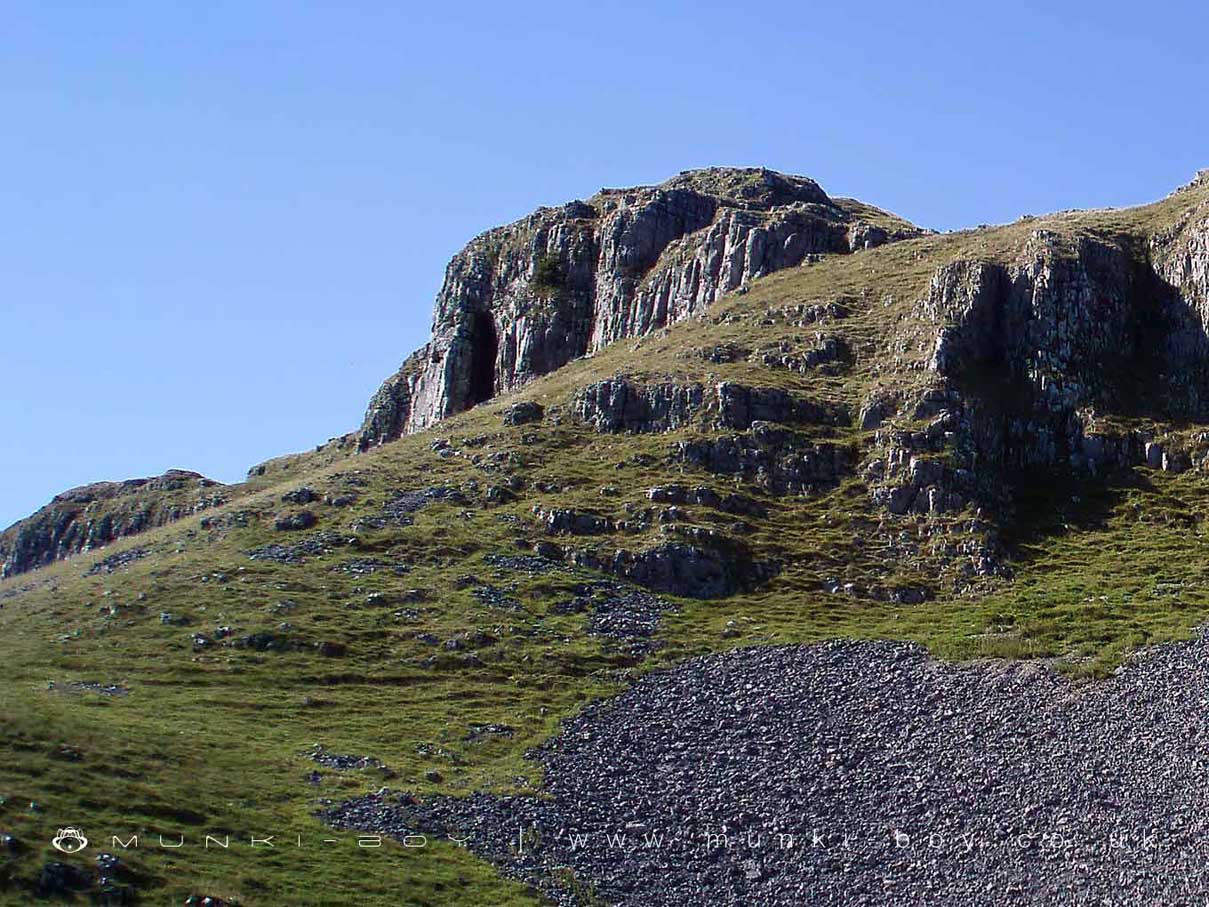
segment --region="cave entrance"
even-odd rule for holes
[[[481,311],[474,314],[471,330],[471,355],[468,406],[473,406],[492,398],[495,393],[495,367],[498,350],[498,336],[492,316],[489,312]]]

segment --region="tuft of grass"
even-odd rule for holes
[[[538,258],[535,265],[531,288],[536,295],[547,297],[557,296],[565,286],[565,275],[562,261],[557,255],[549,254],[544,254]]]

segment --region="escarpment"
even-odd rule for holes
[[[988,260],[958,258],[939,267],[898,332],[896,348],[920,355],[912,370],[870,392],[859,412],[859,426],[875,431],[864,469],[874,500],[894,515],[921,514],[940,519],[973,507],[1001,517],[1012,510],[1015,484],[1055,471],[1090,478],[1140,465],[1171,472],[1209,468],[1209,433],[1187,426],[1209,421],[1209,334],[1206,329],[1209,222],[1204,204],[1188,212],[1175,228],[1154,236],[1086,232],[1060,233],[1046,228],[1034,230],[1013,254]],[[981,573],[999,569],[983,551]]]
[[[364,449],[421,429],[625,337],[641,335],[686,318],[757,277],[800,264],[811,256],[848,253],[922,232],[900,219],[856,202],[830,198],[813,180],[760,169],[715,168],[686,172],[658,186],[601,191],[588,200],[539,210],[521,221],[483,233],[451,260],[434,308],[432,339],[385,382],[371,401],[358,438]]]
[[[223,503],[222,485],[195,472],[170,469],[161,476],[113,482],[99,482],[71,489],[56,496],[49,504],[0,533],[0,570],[6,578],[79,553],[99,548],[120,538],[133,535]]]
[[[657,335],[570,367],[536,399],[525,393],[454,423],[477,428],[432,441],[434,454],[484,471],[484,489],[461,490],[466,501],[502,508],[542,492],[542,535],[584,537],[565,551],[538,553],[565,562],[577,557],[652,588],[693,575],[715,596],[771,573],[742,570],[717,583],[682,565],[686,548],[732,558],[739,539],[763,538],[765,518],[697,526],[689,508],[672,505],[660,519],[639,520],[623,500],[600,511],[556,497],[589,492],[544,464],[575,450],[575,481],[597,485],[602,503],[631,493],[633,479],[755,494],[769,521],[791,511],[835,513],[810,529],[843,549],[848,540],[887,575],[875,578],[834,558],[824,567],[760,551],[757,563],[795,563],[824,589],[922,600],[945,589],[969,592],[976,578],[1008,576],[1012,557],[998,545],[1026,486],[1058,473],[1081,482],[1138,466],[1174,473],[1209,469],[1209,189],[1203,179],[1156,205],[1131,211],[1067,213],[943,236],[923,233],[860,203],[831,199],[812,181],[759,170],[690,171],[658,187],[607,191],[484,234],[451,262],[437,307],[433,341],[378,393],[359,439],[362,449],[434,422],[590,354],[617,338],[659,330]],[[5,574],[19,572],[206,507],[210,496],[195,492],[170,498],[153,495],[121,507],[61,500],[0,536]],[[314,513],[273,514],[281,531],[307,531]],[[399,520],[389,515],[350,521],[352,532]],[[889,239],[904,240],[857,256],[845,253]],[[287,468],[300,474],[318,463],[299,456]],[[595,467],[609,472],[589,482],[581,474]],[[517,537],[519,548],[555,542]],[[708,317],[673,325],[713,305]]]

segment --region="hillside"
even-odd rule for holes
[[[800,179],[743,170],[774,190],[774,199],[714,207],[642,262],[605,305],[606,267],[580,274],[578,262],[609,260],[599,240],[651,200],[641,192],[615,210],[543,209],[510,234],[486,233],[450,264],[431,343],[383,388],[359,435],[269,464],[246,485],[221,488],[225,503],[0,582],[0,652],[6,665],[0,732],[0,904],[108,890],[109,903],[179,903],[206,896],[244,905],[678,904],[693,896],[722,903],[881,903],[892,888],[904,903],[971,902],[970,878],[927,858],[867,849],[830,861],[686,847],[662,858],[569,843],[568,832],[642,834],[652,829],[808,834],[813,825],[972,829],[995,840],[1082,815],[1098,831],[1118,817],[1135,831],[1160,815],[1186,817],[1193,836],[1207,805],[1188,782],[1204,720],[1184,678],[1201,678],[1206,660],[1193,631],[1209,613],[1203,521],[1209,494],[1209,181],[1202,177],[1153,206],[1033,216],[1005,226],[934,235]],[[582,329],[571,347],[559,324],[601,324],[601,312],[645,312],[648,287],[681,287],[720,217],[772,235],[786,217],[809,217],[830,244],[792,242],[780,267],[754,268],[621,328]],[[1068,891],[1065,865],[998,848],[976,857],[974,879],[1005,903],[1030,903],[1027,890]],[[1125,868],[1140,892],[1171,902],[1174,858],[1139,852]],[[481,248],[506,234],[489,270],[490,302],[463,286]],[[656,189],[730,199],[733,170]],[[1108,897],[1120,867],[1090,856],[1084,891]],[[68,857],[48,845],[61,827],[78,826],[92,846]],[[1105,781],[1047,788],[1047,780],[1081,778],[1090,764]],[[851,241],[853,222],[876,226],[884,242]],[[1184,770],[1160,756],[1189,740]],[[357,845],[365,831],[388,833],[380,848]],[[584,245],[560,245],[570,216]],[[1027,758],[1039,766],[1033,779],[1011,773]],[[230,848],[204,846],[204,835],[230,836]],[[138,833],[138,849],[110,844]],[[248,843],[275,834],[276,849]]]

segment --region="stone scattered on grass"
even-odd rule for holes
[[[481,603],[494,609],[511,612],[519,612],[524,610],[520,602],[501,589],[489,584],[485,584],[472,589],[472,595]]]
[[[321,531],[288,545],[274,543],[247,550],[246,555],[253,560],[265,560],[283,564],[296,565],[304,563],[307,557],[326,555],[336,548],[348,544],[350,539],[330,531]]]
[[[311,760],[327,768],[339,771],[347,771],[369,769],[381,770],[388,768],[383,762],[374,757],[364,755],[360,756],[348,754],[333,753],[320,744],[315,744],[308,755]]]
[[[573,597],[555,605],[553,611],[562,614],[589,612],[588,631],[591,635],[607,637],[620,641],[649,641],[656,633],[663,615],[676,609],[671,603],[652,593],[614,582],[601,581],[577,586]],[[648,643],[634,650],[650,651],[655,645]]]
[[[100,574],[110,574],[124,568],[148,555],[150,551],[142,546],[110,555],[91,565],[86,572],[85,576],[94,576]]]
[[[562,564],[539,556],[519,555],[487,554],[484,558],[484,562],[490,565],[501,569],[525,573],[530,576],[543,575],[563,568]]]
[[[371,558],[357,558],[340,564],[333,568],[350,575],[357,576],[371,575],[380,571],[388,571],[398,576],[403,576],[412,569],[408,564],[397,562],[392,562]]]
[[[54,681],[50,681],[47,686],[48,690],[56,691],[60,690],[77,693],[93,693],[104,696],[124,696],[130,692],[129,688],[116,683],[103,683],[91,681],[71,681],[61,685]]]
[[[1195,640],[1145,649],[1107,681],[1081,687],[1035,663],[952,664],[934,661],[921,647],[905,643],[836,641],[812,645],[754,648],[700,657],[646,676],[617,697],[589,706],[531,755],[544,767],[545,786],[537,796],[434,796],[421,802],[376,794],[347,802],[323,815],[332,825],[394,835],[454,833],[506,875],[536,887],[561,907],[579,904],[575,888],[592,890],[601,901],[623,907],[676,907],[691,903],[741,903],[775,907],[879,907],[889,901],[908,907],[942,904],[998,904],[1117,903],[1123,890],[1140,903],[1187,904],[1206,897],[1202,842],[1209,838],[1209,791],[1203,783],[1203,754],[1209,746],[1209,718],[1202,700],[1209,678],[1209,634]],[[534,829],[528,850],[517,852],[517,828]]]
[[[413,523],[412,515],[431,504],[441,502],[460,504],[466,504],[465,496],[458,489],[445,486],[433,486],[427,488],[394,492],[390,498],[377,515],[363,518],[353,525],[355,529],[383,529],[389,526],[407,526]]]

